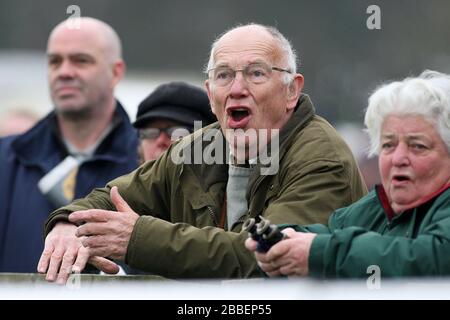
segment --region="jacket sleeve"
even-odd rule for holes
[[[133,232],[128,249],[126,260],[132,267],[144,270],[171,278],[216,278],[247,277],[261,275],[253,255],[245,248],[244,243],[247,237],[247,232],[228,232],[220,228],[209,227],[199,228],[183,223],[171,223],[147,216],[139,218]],[[337,207],[350,203],[351,199],[349,194],[348,180],[345,176],[343,168],[339,163],[319,161],[313,165],[307,166],[301,174],[297,171],[293,172],[287,167],[288,174],[280,184],[284,186],[280,193],[274,194],[273,199],[269,194],[269,204],[263,214],[273,223],[286,222],[298,224],[308,221],[316,221],[319,215],[325,223],[331,212]],[[302,219],[303,212],[306,217]]]
[[[198,227],[188,223],[183,219],[175,221],[169,217],[163,218],[153,215],[146,215],[139,218],[133,230],[126,256],[126,263],[135,268],[169,278],[235,278],[248,277],[254,274],[260,274],[256,266],[256,261],[253,255],[243,246],[248,234],[244,232],[238,233],[211,226]],[[168,188],[173,188],[172,184],[177,184],[182,168],[177,173],[175,168],[170,167],[165,171],[172,176],[165,178],[172,182]],[[167,192],[164,194],[172,194],[172,201],[176,201],[176,189],[162,190],[163,181],[159,181],[157,188],[151,193],[154,200],[156,192]],[[195,210],[187,218],[195,218]],[[168,166],[173,165],[171,161],[167,161]],[[170,209],[170,202],[166,207]]]
[[[244,242],[248,234],[244,232],[239,233],[226,231],[220,228],[212,227],[197,228],[185,223],[172,223],[149,216],[142,216],[137,221],[128,248],[126,261],[130,266],[169,278],[233,278],[248,277],[254,274],[261,274],[256,267],[256,262],[252,254],[244,248]]]
[[[352,188],[356,188],[350,184],[346,171],[340,162],[327,160],[319,160],[302,166],[297,169],[290,166],[279,179],[280,189],[270,198],[266,200],[267,206],[263,213],[264,217],[268,218],[272,223],[279,224],[291,224],[306,225],[314,223],[319,223],[326,224],[331,213],[338,208],[346,207],[354,201],[352,193]],[[365,195],[361,191],[360,196]],[[362,187],[361,190],[365,191]]]
[[[170,223],[170,199],[166,195],[170,194],[170,183],[166,180],[175,181],[180,172],[177,166],[167,168],[171,165],[167,153],[154,162],[147,163],[129,174],[118,178],[112,181],[104,188],[96,189],[87,196],[53,212],[46,223],[46,233],[50,232],[55,222],[66,219],[71,212],[95,208],[107,210],[115,210],[109,196],[111,186],[117,186],[121,195],[134,211],[141,215],[135,226],[129,243],[125,262],[132,267],[148,272],[170,278],[221,278],[249,276],[250,272],[257,272],[256,262],[248,251],[236,248],[243,247],[247,234],[231,232],[227,232],[220,228],[210,227],[198,228],[185,223]],[[240,254],[250,257],[246,268],[242,268]]]
[[[416,238],[412,238],[401,236],[384,235],[376,232],[368,231],[361,227],[350,227],[340,228],[339,224],[330,223],[330,232],[317,235],[312,244],[309,259],[309,269],[312,276],[332,278],[337,277],[367,277],[371,274],[369,266],[378,266],[382,277],[415,276],[433,276],[450,274],[450,257],[448,253],[450,249],[450,219],[448,204],[445,209],[441,208],[434,214],[432,222],[423,229]]]
[[[122,176],[111,181],[103,188],[97,188],[84,198],[75,200],[70,204],[58,209],[51,213],[44,226],[44,234],[47,235],[58,221],[68,221],[68,215],[72,212],[81,210],[96,209],[110,210],[115,211],[116,209],[110,199],[110,191],[113,186],[117,186],[120,194],[124,198],[134,211],[141,215],[145,214],[150,215],[157,213],[166,212],[165,203],[160,196],[161,201],[145,201],[148,190],[151,189],[158,195],[163,191],[158,190],[158,184],[155,183],[150,185],[149,181],[149,177],[155,175],[155,172],[159,173],[161,166],[154,165],[156,161],[148,162],[129,174]],[[164,178],[164,175],[159,176]]]

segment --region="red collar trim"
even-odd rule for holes
[[[385,212],[387,216],[389,221],[392,220],[395,215],[394,211],[390,205],[387,195],[382,185],[378,184],[375,188],[376,188],[377,195]],[[429,201],[433,199],[445,191],[449,188],[450,188],[450,183],[445,185],[433,193],[423,199],[416,207],[418,207]]]
[[[387,216],[389,221],[394,217],[394,212],[391,206],[390,205],[387,195],[382,185],[380,184],[379,184],[375,186],[378,198]]]

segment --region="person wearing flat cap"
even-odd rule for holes
[[[159,86],[139,104],[136,120],[133,124],[138,130],[140,139],[139,150],[140,159],[141,163],[151,160],[157,159],[163,152],[169,148],[174,139],[193,132],[194,128],[194,121],[199,121],[202,127],[208,125],[217,120],[211,111],[208,97],[206,92],[199,88],[183,82],[170,82]]]

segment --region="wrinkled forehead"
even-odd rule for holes
[[[260,27],[246,27],[244,28],[238,28],[227,33],[218,40],[213,52],[213,57],[214,65],[237,65],[241,66],[244,64],[257,61],[261,61],[269,63],[277,63],[282,61],[283,57],[279,42],[267,31]]]
[[[444,143],[440,134],[436,127],[436,123],[432,120],[428,119],[421,115],[409,114],[391,114],[386,116],[382,124],[381,131],[381,139],[394,139],[403,138],[410,139],[420,139],[425,138],[431,141],[440,141]]]

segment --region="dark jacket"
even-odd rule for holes
[[[39,180],[67,156],[67,151],[59,136],[55,112],[51,113],[30,130],[22,135],[6,137],[0,140],[0,272],[36,272],[37,264],[43,249],[42,229],[49,214],[56,209],[41,193],[37,186]],[[138,164],[137,155],[137,134],[132,126],[126,113],[118,102],[114,118],[114,128],[98,147],[92,159],[82,164],[78,170],[76,183],[75,198],[81,198],[88,194],[93,188],[105,186],[107,182],[136,168]]]
[[[384,189],[379,186],[353,205],[338,210],[331,216],[327,227],[323,225],[314,225],[303,227],[296,227],[297,231],[306,231],[318,233],[312,243],[309,259],[309,271],[312,276],[333,278],[340,277],[369,277],[373,271],[369,266],[378,266],[381,278],[386,277],[449,276],[450,272],[450,188],[449,184],[420,205],[395,216],[388,202]]]
[[[47,233],[57,219],[66,219],[69,212],[90,208],[114,209],[109,199],[110,187],[117,185],[122,196],[141,217],[137,220],[128,247],[126,261],[132,267],[170,278],[212,278],[248,277],[258,273],[254,257],[244,246],[246,232],[241,232],[243,220],[261,214],[275,223],[292,222],[302,224],[316,222],[325,222],[335,209],[353,203],[367,192],[355,161],[349,149],[333,128],[323,119],[315,115],[311,101],[306,95],[302,95],[295,113],[280,132],[279,169],[275,175],[261,175],[257,165],[250,178],[247,193],[249,211],[231,226],[232,232],[227,232],[219,226],[228,176],[228,164],[176,164],[172,159],[173,153],[181,146],[195,145],[190,149],[194,153],[196,143],[202,141],[202,134],[208,134],[212,128],[220,129],[217,123],[198,131],[175,144],[157,160],[145,164],[132,173],[109,183],[107,188],[96,190],[85,199],[80,200],[53,213],[46,224]],[[218,134],[209,144],[225,145],[223,134]]]

